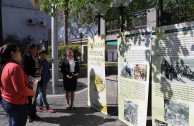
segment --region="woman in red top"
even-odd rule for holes
[[[1,62],[0,60],[1,70],[0,68],[1,76],[0,85],[2,100],[1,99],[2,106],[8,115],[9,125],[10,126],[25,126],[26,124],[28,112],[28,96],[33,96],[36,94],[32,90],[28,88],[28,80],[26,75],[21,66],[21,54],[19,49],[17,45],[12,43],[8,43],[3,46],[0,50],[0,56]]]

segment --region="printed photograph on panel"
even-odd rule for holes
[[[168,124],[159,120],[155,119],[155,126],[171,126],[173,125],[168,125]]]
[[[177,102],[170,100],[164,99],[164,117],[165,121],[166,121],[174,125],[181,126],[189,126],[189,107],[188,105],[183,103]]]
[[[134,79],[144,81],[148,80],[147,79],[147,65],[143,64],[135,64],[134,67]]]
[[[170,59],[172,60],[168,60],[164,58],[163,58],[161,62],[161,79],[166,81],[170,83],[187,83],[189,84],[194,83],[194,59],[184,59],[174,60]]]
[[[125,99],[124,102],[124,119],[129,122],[136,126],[137,126],[137,122],[138,112],[138,105],[131,101]]]
[[[128,78],[133,79],[134,77],[134,70],[133,65],[125,63],[122,63],[120,67],[121,69],[121,75],[119,75],[125,78]]]

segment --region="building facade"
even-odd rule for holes
[[[30,36],[34,39],[34,43],[40,43],[40,41],[44,41],[49,39],[49,31],[51,28],[51,19],[49,15],[45,13],[40,11],[39,9],[34,7],[30,0],[2,0],[2,6],[1,4],[2,10],[2,20],[3,38],[7,37],[6,36],[6,35],[13,34],[17,35],[19,39],[22,39],[28,36]]]

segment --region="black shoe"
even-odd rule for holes
[[[30,123],[34,121],[31,117],[28,117],[28,122]]]
[[[42,119],[37,115],[33,115],[32,118],[33,120],[38,121]]]

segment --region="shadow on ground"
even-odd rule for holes
[[[61,81],[60,80],[59,84],[56,85],[55,89],[55,93],[58,94],[64,94],[65,93],[63,85],[63,82]],[[80,91],[88,87],[87,86],[85,83],[79,82],[77,84],[77,88],[76,92]],[[49,84],[48,82],[47,93],[48,94],[52,94],[52,86],[51,81]]]
[[[108,104],[107,107],[109,117],[110,116],[118,116],[118,106],[116,105],[112,105]]]
[[[81,107],[79,108],[77,108],[74,110],[69,110],[59,109],[55,109],[57,113],[64,113],[64,115],[59,117],[46,117],[42,118],[41,122],[48,122],[46,123],[56,124],[60,126],[92,126],[92,125],[95,126],[104,124],[110,122],[116,121],[116,119],[110,118],[105,118],[105,119],[101,116],[96,115],[93,114],[98,112],[91,108]]]

